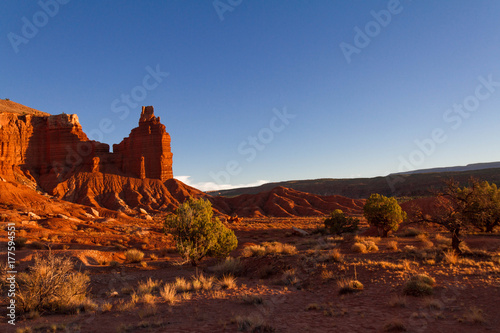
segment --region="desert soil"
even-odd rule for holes
[[[372,232],[364,224],[359,237],[336,237],[313,232],[322,225],[323,218],[270,218],[248,219],[229,225],[236,233],[240,244],[231,256],[240,257],[241,265],[234,288],[193,291],[179,296],[174,304],[166,303],[156,291],[148,301],[141,300],[131,303],[131,292],[149,278],[165,283],[172,282],[178,277],[191,278],[195,274],[216,275],[213,269],[217,259],[205,259],[197,268],[182,262],[175,251],[173,239],[162,232],[162,216],[156,216],[152,222],[142,219],[97,218],[81,221],[57,217],[24,222],[21,216],[16,226],[28,240],[26,247],[17,250],[18,270],[23,271],[32,263],[34,252],[48,253],[47,244],[53,253],[73,258],[76,269],[88,273],[91,278],[90,298],[100,307],[91,311],[71,314],[38,313],[33,318],[19,313],[15,328],[6,323],[6,297],[2,295],[0,332],[9,332],[68,332],[237,332],[244,329],[238,321],[246,315],[261,329],[254,332],[376,332],[393,331],[422,332],[500,332],[500,270],[499,266],[500,234],[467,236],[468,255],[451,264],[442,258],[441,249],[446,249],[446,233],[436,230],[427,230],[427,237],[403,237],[404,228],[390,238],[364,237]],[[433,296],[424,297],[404,296],[403,287],[409,277],[418,273],[427,274],[436,280]],[[262,256],[243,257],[243,249],[248,246],[274,241],[294,245],[298,251],[294,254],[269,254]],[[344,279],[358,279],[364,287],[362,291],[340,295],[338,282]],[[130,248],[136,248],[146,253],[142,263],[127,263],[123,252]],[[351,248],[355,241],[375,242],[379,250],[356,254]],[[338,262],[327,257],[336,248],[343,256]],[[303,236],[292,233],[292,226],[308,231],[309,235]],[[2,231],[0,247],[6,250],[8,240]],[[248,295],[259,295],[262,301],[248,301]],[[2,249],[0,260],[5,261],[7,257]],[[119,307],[128,303],[132,304],[128,309]],[[292,275],[292,279],[284,279],[284,274]],[[2,229],[7,222],[1,222]]]

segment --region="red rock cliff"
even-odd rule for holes
[[[108,151],[110,146],[94,141],[90,141],[83,132],[77,116],[65,114],[50,116],[21,115],[12,113],[0,113],[0,173],[9,177],[13,176],[15,172],[22,172],[31,179],[33,175],[37,179],[41,176],[51,178],[55,181],[64,177],[71,172],[85,167],[88,163],[89,157],[95,156],[100,151]]]
[[[139,122],[139,127],[133,129],[128,137],[124,139],[121,143],[113,146],[113,151],[117,158],[119,166],[124,173],[133,175],[139,178],[144,178],[159,179],[163,181],[173,178],[172,165],[172,155],[170,145],[171,140],[170,136],[166,131],[164,125],[160,123],[160,117],[155,117],[153,106],[142,107],[141,116]]]
[[[0,174],[8,178],[13,178],[16,174],[22,174],[37,182],[45,191],[50,192],[61,182],[79,172],[98,172],[116,174],[129,177],[158,179],[163,181],[172,178],[172,154],[170,150],[170,137],[161,123],[159,117],[154,116],[153,107],[144,107],[141,116],[138,128],[133,129],[129,137],[124,139],[119,145],[115,145],[115,153],[109,153],[109,145],[94,141],[90,141],[83,131],[76,115],[63,114],[59,115],[47,115],[37,116],[30,114],[25,115],[0,111]]]

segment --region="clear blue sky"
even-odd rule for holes
[[[295,179],[369,177],[405,170],[500,160],[500,31],[500,2],[496,1],[326,1],[270,1],[228,0],[212,1],[63,1],[56,10],[52,0],[43,0],[50,15],[44,13],[37,1],[10,1],[1,1],[0,40],[0,96],[54,114],[64,112],[77,114],[86,133],[109,144],[118,143],[137,125],[141,105],[152,105],[171,135],[175,176],[203,189]],[[103,119],[112,125],[111,131],[99,127]],[[132,96],[128,102],[132,107],[121,101],[122,94]],[[147,73],[160,71],[157,81]],[[452,107],[466,103],[469,111]],[[285,112],[290,116],[284,120],[276,116]],[[425,142],[420,148],[414,141]]]

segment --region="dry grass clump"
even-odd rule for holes
[[[366,253],[367,251],[367,249],[365,245],[361,243],[354,243],[351,248],[352,251],[356,253]]]
[[[405,295],[415,296],[419,297],[424,296],[428,296],[433,294],[433,287],[435,283],[435,280],[427,275],[423,274],[418,274],[411,277],[405,284],[403,291]]]
[[[139,318],[142,319],[154,316],[158,315],[157,314],[157,308],[155,304],[148,303],[146,306],[139,310],[137,314],[138,314]]]
[[[156,303],[156,297],[152,294],[144,294],[140,299],[143,303],[151,305],[155,305]]]
[[[405,324],[401,319],[397,319],[397,318],[391,321],[386,323],[384,326],[384,331],[387,332],[403,332],[407,331],[407,329]]]
[[[101,304],[99,308],[101,312],[110,312],[113,307],[113,304],[109,302],[104,302],[106,303]]]
[[[342,262],[343,260],[343,256],[338,249],[332,249],[334,250],[330,250],[323,254],[317,259],[322,262],[328,261],[331,262]]]
[[[290,244],[282,243],[278,242],[274,241],[276,242],[265,242],[262,244],[265,248],[266,250],[266,254],[276,254],[293,255],[297,253],[297,251],[296,247]]]
[[[404,255],[405,253],[407,257],[411,257],[415,259],[417,258],[422,259],[427,258],[427,251],[424,249],[419,249],[414,246],[410,245],[408,245],[403,248]]]
[[[459,257],[457,253],[453,250],[448,250],[443,253],[443,261],[452,265],[453,265],[457,264]]]
[[[406,296],[398,295],[394,295],[390,298],[389,303],[389,305],[392,307],[403,307],[403,308],[407,306],[407,300]]]
[[[177,291],[175,286],[171,284],[167,283],[160,290],[160,295],[166,302],[170,304],[174,304],[177,299]]]
[[[363,284],[360,281],[352,279],[343,279],[336,282],[340,289],[339,292],[340,295],[357,292],[362,291],[364,288]]]
[[[228,274],[232,275],[237,276],[241,273],[243,265],[242,264],[240,259],[236,258],[228,257],[223,261],[212,267],[212,270],[216,275],[221,276]]]
[[[233,321],[238,325],[238,331],[258,332],[267,333],[275,332],[275,329],[271,326],[265,323],[263,317],[255,313],[253,313],[247,316],[236,316]]]
[[[334,280],[338,279],[338,274],[330,270],[322,270],[321,274],[321,278],[324,280]]]
[[[260,256],[264,256],[266,253],[266,248],[260,245],[252,245],[244,248],[242,254],[245,257]]]
[[[438,299],[432,298],[425,298],[423,304],[424,302],[424,306],[432,310],[444,310],[445,306],[443,302]]]
[[[234,276],[230,275],[226,275],[219,279],[218,281],[218,285],[223,289],[232,289],[236,287],[237,286],[236,279]]]
[[[408,253],[417,252],[417,248],[414,246],[410,245],[406,245],[403,249],[404,252]]]
[[[307,310],[305,311],[320,310],[323,308],[321,304],[315,303],[311,303],[307,305],[305,309]]]
[[[260,245],[252,245],[244,248],[242,254],[244,257],[259,256],[263,256],[269,254],[274,254],[293,255],[297,253],[296,247],[290,244],[286,244],[274,241],[275,242],[265,242]]]
[[[402,232],[401,237],[416,237],[424,233],[420,230],[415,228],[407,228]]]
[[[434,243],[429,240],[426,234],[419,234],[419,235],[415,237],[422,245],[423,248],[432,248],[434,245]]]
[[[257,305],[265,303],[262,297],[262,296],[255,294],[246,294],[241,297],[242,302],[246,304]]]
[[[442,234],[436,234],[434,238],[434,241],[440,245],[441,245],[451,246],[452,240],[451,242],[451,238],[446,237],[441,235]]]
[[[144,281],[139,282],[139,284],[137,290],[137,294],[140,296],[148,294],[150,294],[160,289],[161,281],[159,280],[152,280],[150,277],[148,280],[144,282]]]
[[[391,250],[396,251],[398,250],[398,245],[397,241],[391,241],[387,242],[387,248]]]
[[[292,285],[292,286],[297,284],[301,281],[300,280],[296,275],[296,273],[295,269],[291,269],[284,271],[281,277],[277,282],[277,284],[286,285]]]
[[[355,242],[353,246],[354,247],[359,248],[360,246],[359,245],[355,246],[357,244],[361,244],[365,246],[367,252],[375,252],[379,250],[378,246],[375,244],[380,241],[380,237],[361,237],[357,236],[353,238]],[[359,249],[355,249],[357,250],[352,250],[355,251],[359,251]],[[363,252],[357,252],[360,253],[365,253]]]
[[[121,299],[117,304],[116,302],[115,306],[116,311],[129,311],[132,309],[136,306],[137,300],[131,299],[131,300],[127,302],[123,299]]]
[[[127,251],[124,254],[127,261],[133,263],[140,263],[144,257],[144,253],[143,252],[136,249],[131,249]]]
[[[97,306],[87,298],[88,287],[90,280],[88,275],[73,270],[73,264],[69,258],[57,257],[50,253],[49,256],[45,258],[35,254],[34,261],[34,265],[30,267],[29,272],[23,272],[18,274],[17,279],[17,286],[16,299],[20,309],[24,312],[37,311],[45,310],[66,313],[75,313],[81,310],[95,310]]]
[[[183,292],[187,292],[192,290],[192,286],[191,282],[187,281],[185,278],[181,277],[176,277],[174,284],[174,288],[175,287],[177,292],[181,293]]]
[[[199,276],[193,276],[192,281],[192,285],[194,290],[211,290],[214,282],[214,278],[210,276],[211,277],[207,277],[202,274],[197,275]]]
[[[485,323],[486,321],[484,317],[482,309],[474,306],[468,309],[468,310],[461,319],[460,321],[464,321],[470,323],[478,324]]]

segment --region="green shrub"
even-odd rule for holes
[[[371,226],[375,226],[379,229],[379,233],[384,237],[387,237],[389,231],[397,231],[401,222],[406,218],[406,214],[399,205],[395,198],[389,198],[379,194],[372,194],[366,202],[363,208],[365,218]]]
[[[168,218],[165,225],[168,230],[174,237],[179,254],[189,261],[195,266],[206,256],[224,257],[237,247],[237,239],[233,231],[223,225],[223,223],[217,218],[213,218],[213,210],[210,202],[206,200],[189,198],[186,202],[179,206],[175,213]]]
[[[326,229],[332,234],[340,235],[344,233],[353,233],[359,229],[358,225],[360,221],[356,218],[346,216],[340,209],[335,209],[330,215],[324,222]]]

